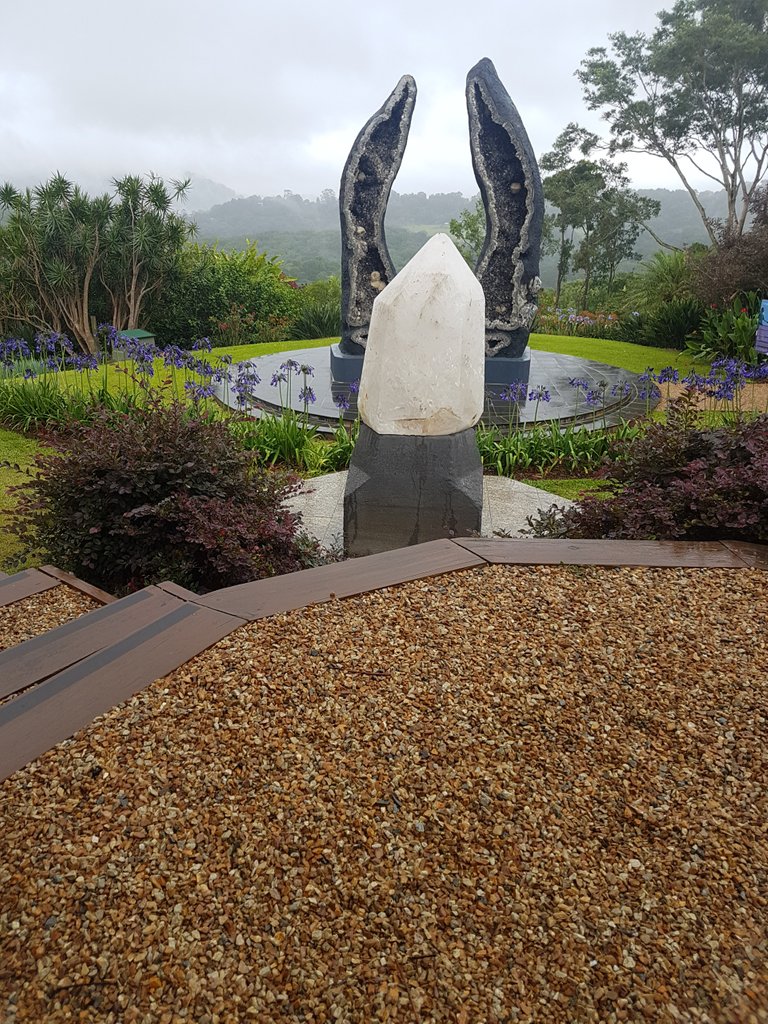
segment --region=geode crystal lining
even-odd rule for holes
[[[525,350],[537,307],[537,295],[541,288],[539,262],[544,210],[543,190],[536,159],[518,112],[499,79],[492,62],[486,58],[473,67],[467,77],[466,93],[473,166],[486,213],[486,237],[475,271],[486,296],[486,354],[492,356],[504,351],[505,356],[519,357]]]
[[[360,354],[365,348],[373,303],[377,295],[394,276],[396,272],[387,248],[384,227],[386,208],[392,185],[402,162],[416,98],[416,83],[410,75],[404,75],[382,107],[370,118],[356,138],[344,168],[340,185],[342,317],[341,351]]]

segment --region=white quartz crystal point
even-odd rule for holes
[[[485,335],[485,301],[482,287],[447,234],[435,234],[381,292],[374,301],[358,397],[358,408],[362,421],[379,434],[438,436],[453,434],[476,425],[484,410]]]

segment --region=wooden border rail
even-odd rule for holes
[[[768,569],[768,546],[735,542],[687,542],[467,539],[441,540],[227,588],[201,597],[169,581],[118,600],[50,566],[0,579],[0,606],[66,583],[104,602],[104,606],[45,634],[0,652],[0,780],[7,777],[98,717],[182,665],[243,624],[329,600],[348,597],[418,579],[490,564],[521,565],[569,565]]]
[[[117,598],[83,581],[71,574],[48,564],[36,569],[28,569],[9,576],[0,572],[0,608],[53,588],[63,583],[103,604],[114,602]]]

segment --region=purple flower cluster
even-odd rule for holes
[[[27,343],[23,339],[9,338],[4,341],[0,341],[0,364],[11,367],[17,362],[31,358],[31,352]]]
[[[768,362],[757,364],[751,364],[732,358],[722,358],[713,362],[707,376],[692,370],[685,376],[681,376],[679,371],[669,366],[656,373],[650,367],[638,378],[645,386],[640,392],[640,397],[646,397],[647,393],[654,397],[660,396],[660,384],[682,384],[687,390],[717,401],[733,401],[739,392],[750,382],[756,383],[768,380]]]
[[[532,402],[548,402],[552,399],[549,390],[542,385],[538,385],[529,392],[528,396],[528,400]]]
[[[211,383],[203,384],[193,381],[186,381],[184,384],[184,389],[191,398],[196,403],[204,399],[214,397],[216,392],[215,385]]]
[[[237,375],[232,387],[232,389],[236,397],[238,407],[242,409],[246,407],[249,401],[250,393],[253,387],[261,382],[261,378],[251,364],[247,363],[242,363],[237,365]]]
[[[517,403],[525,401],[527,396],[527,381],[515,380],[506,385],[501,391],[498,396],[500,400],[506,402]]]

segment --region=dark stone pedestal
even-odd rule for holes
[[[339,344],[333,344],[330,348],[330,356],[331,378],[333,383],[348,384],[359,381],[361,377],[364,354],[364,350],[358,354],[344,351]]]
[[[479,534],[481,526],[483,489],[482,466],[473,429],[446,436],[427,437],[378,434],[362,423],[350,465],[344,499],[344,551],[351,556],[367,555],[437,539]]]
[[[521,356],[515,358],[501,355],[485,358],[485,387],[502,386],[518,381],[528,384],[530,376],[531,360],[531,350],[527,347]],[[350,384],[360,380],[365,352],[357,353],[345,352],[338,343],[330,347],[331,380],[335,384]]]
[[[527,346],[520,357],[508,357],[501,355],[485,358],[485,388],[510,384],[516,381],[521,381],[527,386],[530,377],[531,363],[531,350]]]

